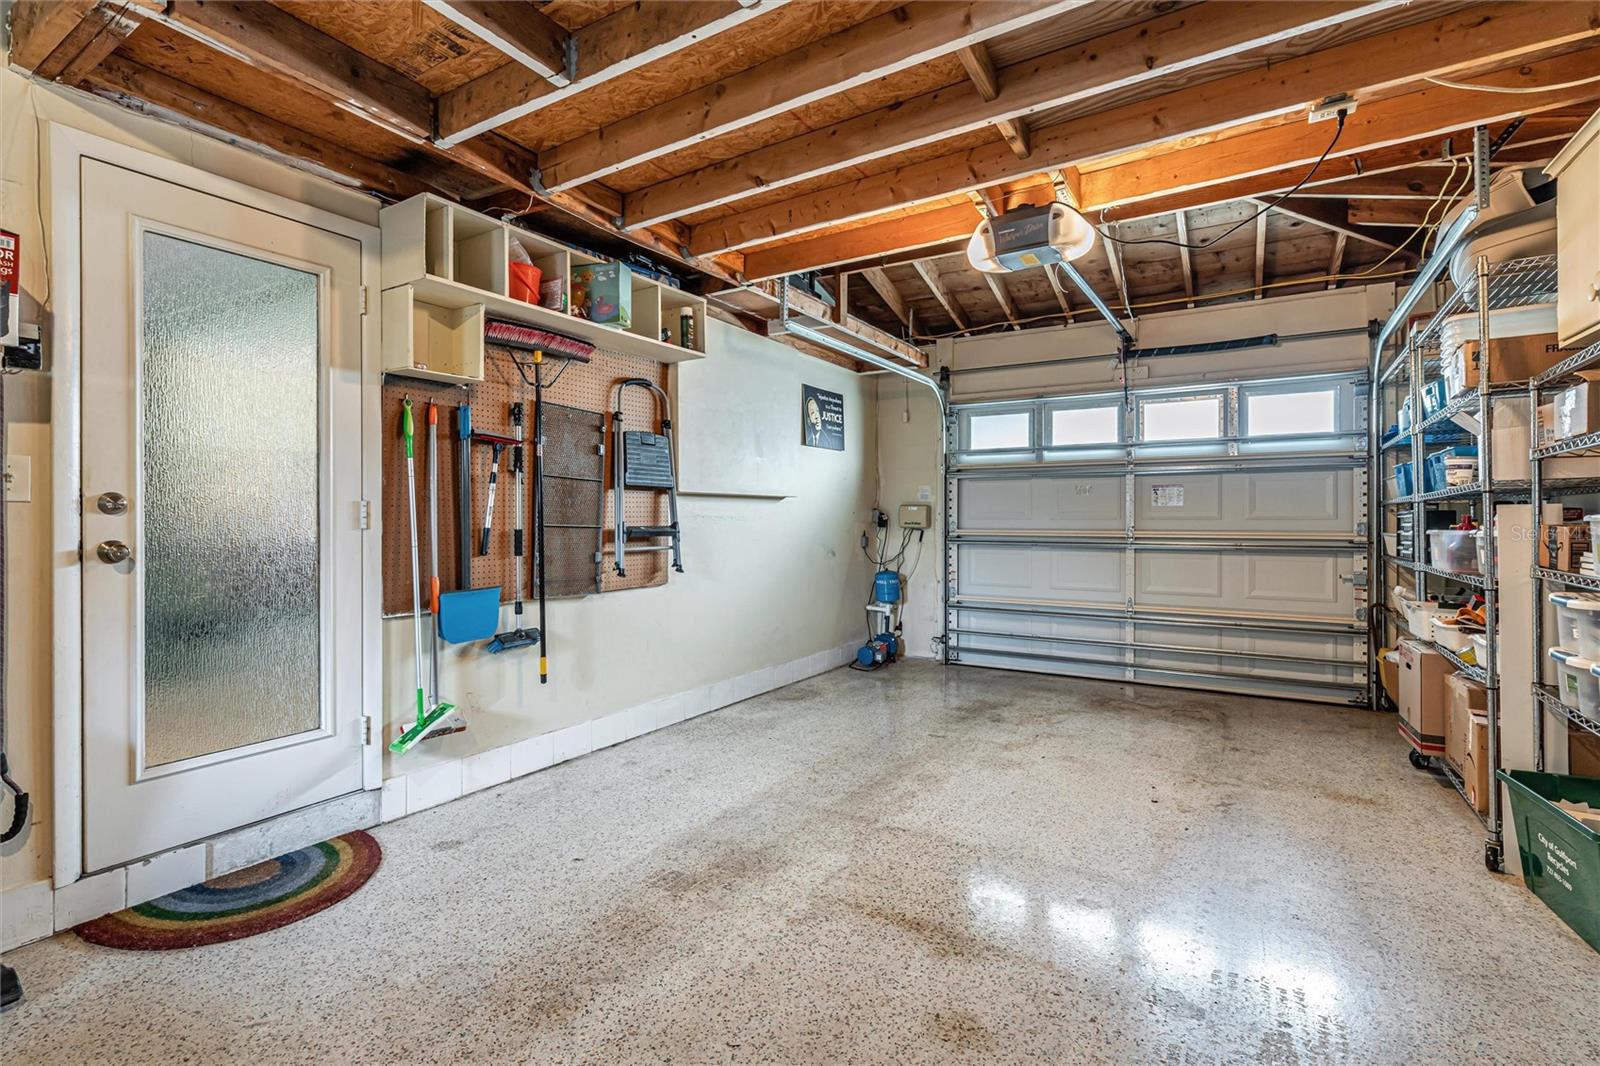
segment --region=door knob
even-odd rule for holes
[[[130,558],[131,550],[123,541],[109,540],[100,543],[97,547],[96,554],[101,561],[113,565],[121,563]]]
[[[127,498],[121,493],[111,491],[100,494],[97,500],[97,507],[100,512],[107,515],[120,515],[126,513],[128,506]]]

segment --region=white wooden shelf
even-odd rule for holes
[[[631,276],[633,312],[627,329],[595,322],[567,313],[573,266],[605,261],[427,193],[381,210],[383,244],[384,369],[388,372],[446,381],[482,381],[484,367],[482,330],[486,317],[510,320],[590,342],[605,351],[664,363],[703,358],[706,317],[705,299],[635,273]],[[556,306],[535,305],[510,297],[510,246],[514,242],[522,246],[546,282],[560,280]],[[690,308],[693,346],[682,345],[682,308]],[[663,330],[672,340],[660,340]]]

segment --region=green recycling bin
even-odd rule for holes
[[[1600,810],[1600,779],[1515,770],[1497,772],[1497,777],[1508,785],[1525,884],[1592,947],[1600,952],[1600,835],[1557,806],[1558,801],[1585,803]]]

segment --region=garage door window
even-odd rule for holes
[[[967,433],[966,450],[977,451],[993,451],[1024,450],[1032,448],[1032,411],[1027,411],[1004,412],[973,414],[968,417],[966,428]]]
[[[1217,439],[1222,436],[1223,410],[1222,398],[1219,394],[1206,396],[1142,401],[1141,406],[1141,441],[1148,442],[1185,441]]]
[[[1244,434],[1251,437],[1282,436],[1332,433],[1338,429],[1337,408],[1337,391],[1332,389],[1250,394],[1246,398]]]
[[[1056,408],[1049,411],[1049,446],[1064,447],[1119,443],[1121,438],[1120,426],[1122,409],[1119,404],[1088,407]]]

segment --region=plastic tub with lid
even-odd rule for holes
[[[1429,564],[1436,569],[1475,574],[1479,573],[1474,530],[1428,530]]]
[[[1455,618],[1439,615],[1431,619],[1431,639],[1437,645],[1447,649],[1459,657],[1464,656],[1470,649],[1473,630],[1462,626]]]
[[[1549,593],[1548,600],[1555,607],[1556,631],[1553,635],[1557,646],[1577,648],[1586,658],[1600,659],[1595,653],[1600,647],[1600,600],[1592,594],[1557,591]],[[1585,633],[1591,634],[1587,646],[1585,642]]]
[[[1593,673],[1594,661],[1579,655],[1574,650],[1553,646],[1547,654],[1556,662],[1558,670],[1557,688],[1562,703],[1589,717],[1600,716],[1600,677]]]
[[[1437,617],[1453,618],[1456,612],[1456,608],[1447,608],[1433,601],[1406,600],[1402,604],[1407,623],[1407,628],[1420,639],[1432,640],[1432,620]]]
[[[1480,632],[1470,635],[1470,655],[1462,655],[1463,659],[1473,665],[1481,665],[1487,657],[1487,637],[1485,633]]]

